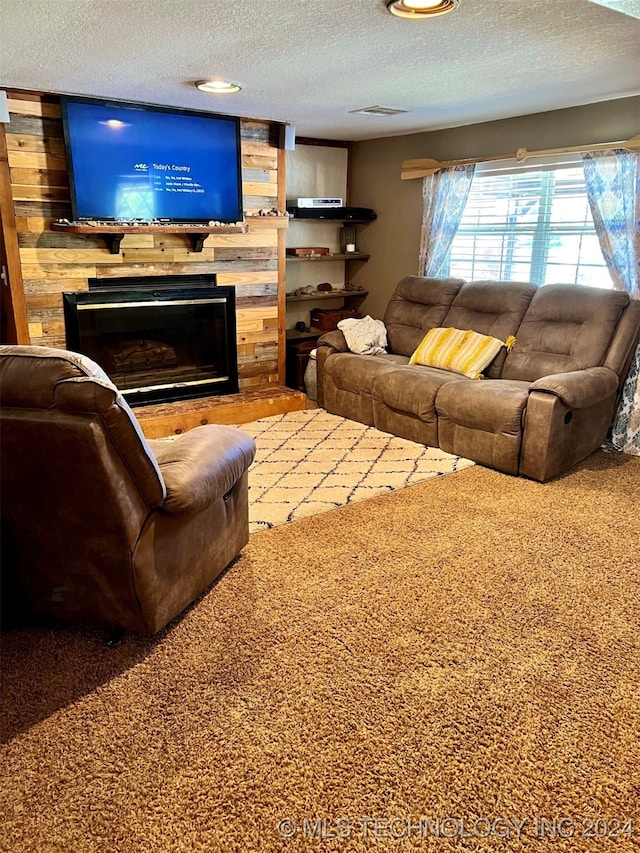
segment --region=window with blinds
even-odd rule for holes
[[[472,280],[488,279],[529,281],[542,285],[549,283],[573,283],[591,286],[612,287],[612,282],[599,246],[586,194],[582,164],[571,160],[561,164],[498,168],[493,164],[477,167],[462,220],[440,274]]]

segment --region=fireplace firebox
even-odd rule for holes
[[[104,280],[92,280],[88,291],[63,293],[67,349],[88,355],[102,367],[130,404],[134,406],[238,392],[235,299],[235,288],[217,286],[213,275],[119,278],[107,287],[102,286]]]

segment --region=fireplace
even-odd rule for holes
[[[233,393],[238,392],[235,304],[235,288],[217,287],[214,274],[177,276],[117,278],[104,288],[104,280],[89,280],[89,291],[63,293],[67,349],[88,355],[102,367],[132,406]]]

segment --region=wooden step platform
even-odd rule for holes
[[[305,394],[280,385],[268,385],[235,394],[179,401],[171,403],[135,407],[134,412],[146,438],[158,438],[174,434],[179,434],[200,425],[211,423],[220,424],[237,424],[246,423],[265,417],[305,409],[307,401]]]

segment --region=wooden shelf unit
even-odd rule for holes
[[[340,227],[340,251],[335,251],[324,254],[296,255],[287,254],[285,263],[316,262],[323,263],[342,262],[344,270],[344,287],[328,291],[317,291],[307,294],[286,294],[286,305],[301,303],[312,303],[316,305],[327,300],[340,301],[342,308],[350,308],[357,312],[361,304],[370,291],[364,289],[350,290],[350,277],[351,262],[363,262],[369,260],[370,255],[346,250],[347,244],[356,243],[356,224],[367,224],[368,220],[360,221],[325,218],[321,211],[314,211],[314,217],[292,218],[291,222],[299,222],[303,224],[321,223]],[[287,385],[300,391],[304,391],[304,377],[310,351],[315,347],[317,340],[326,331],[309,325],[303,332],[293,328],[286,331],[286,371]]]
[[[286,299],[287,304],[309,302],[317,302],[329,299],[343,299],[343,306],[358,309],[361,303],[368,294],[369,290],[349,290],[350,280],[350,266],[352,262],[364,262],[370,259],[370,254],[345,251],[346,246],[356,241],[356,226],[368,224],[369,220],[334,219],[331,215],[328,219],[320,209],[313,212],[313,216],[298,218],[292,215],[291,222],[298,222],[304,224],[319,223],[340,227],[340,245],[341,251],[324,254],[302,255],[286,255],[286,263],[299,263],[318,262],[322,263],[339,262],[343,263],[344,269],[344,281],[345,287],[328,292],[320,291],[302,295],[287,294]],[[288,331],[287,336],[288,343],[292,339]]]
[[[323,291],[319,291],[309,294],[300,295],[288,294],[286,298],[287,302],[316,301],[326,299],[334,299],[339,298],[356,302],[358,298],[362,299],[368,295],[369,290],[354,290],[340,289],[329,292]]]
[[[321,261],[325,262],[332,261],[345,261],[358,260],[365,261],[369,259],[370,255],[358,253],[329,253],[331,254],[304,256],[293,256],[287,255],[286,258],[287,262],[304,262]]]

